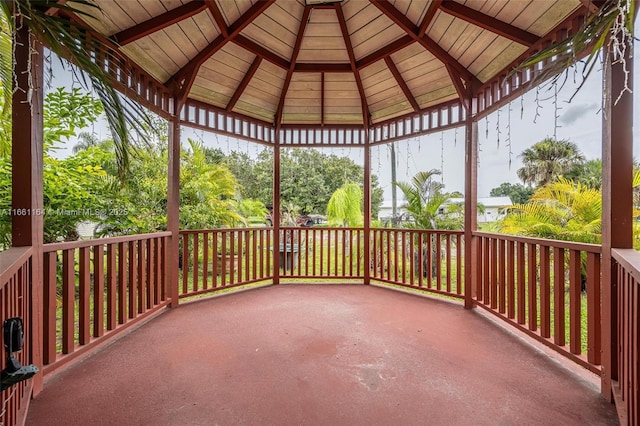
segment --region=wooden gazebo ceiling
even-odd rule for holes
[[[275,125],[369,125],[417,111],[467,95],[469,90],[477,90],[487,81],[505,73],[520,56],[581,9],[587,14],[592,2],[585,0],[396,0],[347,0],[325,3],[308,0],[195,0],[95,0],[103,12],[98,19],[88,19],[90,25],[119,44],[123,53],[184,100],[188,98]]]

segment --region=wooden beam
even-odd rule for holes
[[[174,93],[177,93],[178,99],[181,103],[186,99],[201,65],[222,48],[229,42],[233,40],[264,11],[276,0],[267,0],[257,2],[246,11],[228,30],[228,36],[220,35],[214,41],[201,51],[173,76],[168,80],[168,85],[173,86]]]
[[[464,106],[468,114],[472,111],[470,110],[471,103],[469,97],[467,94],[468,91],[463,82],[460,76],[454,68],[448,64],[445,64],[449,75],[452,81],[463,106]]]
[[[179,228],[180,204],[179,200],[180,186],[180,153],[181,149],[180,130],[180,115],[183,104],[175,97],[174,102],[176,108],[176,112],[168,122],[168,138],[167,191],[167,231],[171,232],[171,236],[169,240],[167,267],[166,272],[168,276],[168,291],[171,302],[169,306],[173,308],[178,307],[179,301],[179,267],[180,239]],[[186,262],[187,258],[182,260]]]
[[[207,9],[207,6],[204,2],[194,1],[185,4],[120,32],[113,36],[114,40],[121,46],[131,43],[153,33],[161,30],[192,16],[193,16]]]
[[[420,108],[415,98],[411,92],[405,81],[391,58],[387,56],[385,59],[387,66],[396,80],[397,84],[399,85],[408,101],[416,112],[420,110]]]
[[[434,18],[438,10],[443,2],[442,0],[432,0],[418,29],[418,34],[420,37],[424,36],[428,27]]]
[[[417,34],[419,30],[415,24],[399,11],[387,0],[369,0],[374,5],[386,16],[426,49],[430,52],[439,60],[443,63],[451,65],[460,75],[466,81],[472,84],[473,87],[478,87],[482,84],[474,75],[434,41],[426,35],[421,37]]]
[[[536,43],[540,39],[536,35],[504,22],[464,5],[456,2],[449,1],[443,2],[440,6],[441,10],[451,15],[484,29],[523,45],[529,47]]]
[[[278,132],[282,123],[282,119],[285,100],[294,70],[304,34],[312,8],[311,6],[305,6],[298,30],[293,50],[292,55],[283,86],[274,119],[276,130]]]
[[[476,258],[478,254],[477,249],[477,239],[472,235],[477,229],[477,185],[478,143],[478,123],[468,111],[465,121],[465,189],[464,212],[464,297],[465,308],[470,309],[475,307],[474,295],[476,295],[476,291],[478,280],[478,274]],[[465,97],[468,104],[471,100],[470,90]]]
[[[233,44],[234,43],[248,51],[277,66],[283,69],[288,70],[290,65],[289,61],[286,60],[274,53],[268,50],[262,46],[245,37],[241,35],[237,35],[233,40]]]
[[[380,60],[385,58],[398,51],[401,50],[415,42],[414,38],[408,35],[406,35],[399,39],[364,57],[355,63],[359,71],[360,70]]]
[[[343,12],[340,4],[336,4],[335,9],[336,13],[343,37],[344,41],[349,57],[351,68],[354,75],[360,96],[363,119],[363,125],[366,133],[368,133],[370,124],[370,114],[362,81],[356,63],[355,57],[352,46]]]
[[[54,3],[58,4],[56,6],[52,6],[47,9],[45,13],[46,15],[53,16],[57,15],[60,11],[60,7],[65,5],[66,4],[68,0],[59,0]]]
[[[295,66],[295,72],[324,72],[339,73],[352,72],[352,68],[350,64],[338,63],[297,63]]]
[[[219,29],[221,34],[226,37],[228,36],[228,29],[226,23],[222,14],[215,0],[205,0],[205,2],[215,22]]]
[[[240,84],[237,88],[229,102],[226,107],[226,111],[231,111],[235,106],[240,97],[246,88],[258,69],[263,59],[257,55],[250,67],[245,74]]]

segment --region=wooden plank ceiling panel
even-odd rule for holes
[[[581,4],[578,0],[556,1],[550,0],[547,7],[541,7],[536,4],[535,6],[540,8],[543,12],[536,21],[532,22],[527,28],[528,31],[538,35],[542,35],[545,34],[557,26],[557,23],[565,19],[581,6]],[[531,5],[527,8],[527,12],[531,9]]]
[[[410,1],[406,12],[406,16],[415,24],[416,24],[418,27],[424,18],[424,16],[428,9],[432,1],[428,1]]]
[[[220,34],[220,32],[212,16],[209,12],[204,13],[200,13],[190,18],[179,24],[188,36],[192,36],[198,38],[202,38],[208,44],[212,43]],[[200,34],[195,34],[196,30]],[[194,25],[195,29],[191,29]]]
[[[427,75],[436,70],[446,72],[446,67],[429,52],[416,45],[412,45],[390,56],[394,63],[403,76],[406,82],[416,79],[420,79],[422,75]]]
[[[300,51],[298,55],[297,62],[302,63],[348,63],[349,59],[345,46],[344,38],[342,36],[336,13],[334,10],[314,9],[311,13],[309,19],[301,45]]]
[[[453,84],[441,87],[424,95],[417,97],[416,100],[421,108],[426,108],[456,99],[458,97],[454,86]]]
[[[263,60],[260,66],[242,94],[234,110],[238,112],[244,109],[259,108],[261,116],[268,116],[273,119],[279,102],[286,75],[285,71],[278,67]]]
[[[224,108],[228,102],[230,98],[230,96],[214,91],[213,88],[217,86],[208,84],[205,86],[201,85],[202,80],[196,79],[193,84],[192,89],[190,93],[190,98],[214,106],[221,108]]]
[[[354,124],[362,124],[362,111],[360,98],[354,76],[351,74],[325,74],[325,123],[330,124],[341,124],[345,123]]]
[[[135,43],[130,44],[121,48],[122,52],[127,56],[131,58],[136,58],[136,62],[154,78],[161,82],[165,82],[172,76],[172,72],[170,70],[174,69],[178,66],[169,58],[163,58],[166,63],[161,65],[158,61],[158,57],[150,55],[156,50],[156,44],[149,40],[142,39]]]
[[[389,106],[378,110],[372,111],[371,116],[372,122],[375,123],[390,119],[413,112],[413,108],[409,102],[404,97],[398,98],[398,102],[393,104]]]
[[[302,16],[303,9],[297,2],[290,2],[291,8],[289,12],[275,5],[270,6],[266,11],[255,19],[241,34],[261,46],[288,60],[291,57],[295,43],[300,18],[296,19],[293,16],[297,15]],[[292,20],[298,23],[291,27],[286,27],[285,24]]]
[[[500,45],[505,45],[504,49],[500,51],[498,55],[492,59],[483,61],[486,65],[485,67],[477,72],[477,77],[483,82],[487,81],[506,67],[508,66],[523,53],[525,52],[526,48],[518,43],[510,42],[505,40],[501,40]],[[498,44],[496,41],[495,51],[498,51]],[[475,69],[475,64],[471,64],[471,68]]]
[[[293,73],[291,81],[284,104],[283,115],[283,124],[300,123],[307,123],[320,122],[321,118],[321,108],[322,104],[321,95],[321,75],[318,73]]]
[[[255,1],[249,0],[215,0],[228,26],[237,21],[241,16],[245,12],[250,8]]]

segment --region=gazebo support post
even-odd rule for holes
[[[464,225],[464,292],[465,308],[470,309],[475,307],[474,297],[476,292],[477,278],[476,263],[477,249],[474,235],[473,234],[477,229],[477,177],[478,147],[477,143],[478,125],[472,113],[471,108],[466,109],[465,130],[465,178]],[[473,105],[470,98],[468,105]]]
[[[602,161],[603,165],[602,190],[602,338],[602,364],[601,391],[606,400],[612,400],[612,380],[617,380],[617,353],[618,349],[617,334],[617,276],[611,256],[613,248],[633,248],[633,131],[633,95],[628,91],[623,93],[626,87],[633,90],[633,63],[632,46],[627,46],[625,59],[628,75],[625,75],[624,65],[619,61],[612,63],[611,51],[605,48],[605,62],[603,74],[603,110]]]
[[[280,250],[279,250],[281,242],[280,233],[281,209],[280,201],[281,193],[281,168],[281,151],[279,131],[276,131],[276,141],[273,154],[273,208],[272,212],[273,240],[273,284],[278,285],[280,282]],[[286,253],[283,253],[285,263],[287,259]]]
[[[174,113],[169,121],[168,132],[168,171],[167,194],[167,230],[172,233],[169,242],[169,246],[167,263],[168,289],[171,300],[170,307],[177,307],[179,303],[179,289],[178,284],[180,247],[179,243],[180,239],[179,230],[179,188],[180,166],[180,150],[181,146],[180,133],[180,113],[182,106],[179,102],[177,97],[174,97]],[[189,259],[182,259],[184,266]]]
[[[29,331],[29,341],[25,343],[31,348],[31,358],[29,362],[42,367],[41,337],[43,328],[42,283],[43,255],[43,94],[43,47],[32,37],[26,25],[16,25],[18,29],[14,33],[13,47],[15,55],[14,86],[12,101],[12,215],[12,247],[33,247],[30,272],[30,312],[23,312]],[[33,395],[37,395],[42,389],[42,368],[33,380]]]
[[[371,251],[370,247],[371,239],[371,165],[371,148],[369,142],[370,137],[368,129],[365,129],[364,160],[364,180],[363,185],[364,189],[363,193],[364,203],[363,201],[364,211],[364,242],[363,246],[364,250],[364,275],[363,281],[365,285],[370,285],[371,263]]]

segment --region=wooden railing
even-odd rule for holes
[[[156,233],[82,241],[56,243],[44,245],[43,279],[43,360],[45,375],[93,347],[98,343],[147,317],[167,305],[169,296],[166,274],[169,231]]]
[[[364,276],[364,233],[362,228],[311,228],[285,227],[280,229],[279,262],[280,274],[281,278],[311,279],[323,281],[337,279],[345,280],[350,279],[362,280]]]
[[[632,249],[612,249],[612,258],[616,273],[613,278],[617,284],[617,293],[615,297],[617,309],[617,316],[614,320],[617,325],[617,334],[616,338],[618,351],[612,354],[614,370],[616,365],[618,370],[614,371],[614,378],[613,387],[615,400],[622,422],[626,419],[626,424],[635,425],[640,424],[640,325],[640,252]]]
[[[474,232],[477,254],[476,261],[477,285],[474,289],[474,298],[477,304],[550,347],[594,372],[599,373],[601,361],[601,277],[600,273],[601,259],[599,245],[586,244]]]
[[[32,247],[19,247],[0,252],[0,324],[8,318],[19,317],[23,318],[24,342],[23,350],[15,354],[22,365],[27,365],[32,363],[31,345],[29,344],[31,336],[31,269]],[[28,380],[11,387],[0,393],[0,425],[23,424],[26,417],[26,409],[31,396],[32,380]],[[0,348],[0,371],[6,367],[6,359],[4,348]]]
[[[371,278],[383,282],[407,287],[414,288],[458,298],[462,298],[464,290],[463,232],[454,231],[421,230],[399,229],[372,229],[371,254],[372,263],[371,268]]]
[[[272,279],[272,230],[267,228],[236,228],[232,229],[204,230],[190,230],[180,231],[181,239],[181,284],[179,288],[179,298],[185,298]]]

